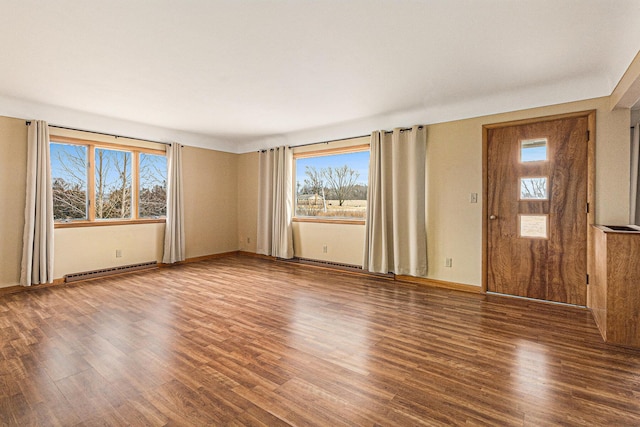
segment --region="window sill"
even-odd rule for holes
[[[110,220],[88,221],[54,222],[54,228],[74,228],[87,227],[104,226],[127,225],[139,224],[160,223],[165,223],[167,219],[163,218],[157,219],[148,219],[126,220]]]
[[[343,224],[364,225],[366,220],[349,219],[339,218],[334,219],[313,217],[294,217],[293,222],[317,223],[338,224]]]

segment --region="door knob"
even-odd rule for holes
[[[491,220],[495,220],[497,217],[494,215],[490,215],[489,219]]]

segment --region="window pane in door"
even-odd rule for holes
[[[520,200],[548,200],[548,194],[547,177],[530,177],[528,178],[520,178]]]
[[[519,216],[519,236],[523,238],[537,238],[548,239],[548,215],[535,215],[523,214]]]
[[[521,162],[532,162],[545,161],[548,159],[547,154],[547,138],[540,138],[538,139],[525,140],[521,141],[521,145],[520,156]]]

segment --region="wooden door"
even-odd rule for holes
[[[486,140],[487,250],[487,291],[586,306],[587,264],[587,211],[589,117],[585,115],[487,129]]]

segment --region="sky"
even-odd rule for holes
[[[52,178],[62,177],[66,182],[78,182],[64,169],[62,161],[69,162],[68,155],[84,157],[86,165],[87,148],[79,145],[52,143],[50,146]],[[141,164],[141,185],[147,185],[152,186],[156,184],[162,184],[163,180],[166,180],[166,160],[165,156],[141,153],[140,157],[142,162],[149,167],[151,172],[156,172],[152,178],[158,178],[152,181],[144,176],[145,168]],[[114,157],[108,157],[108,168],[106,179],[107,184],[111,184],[118,180],[118,172],[116,167],[112,164]],[[116,156],[118,162],[122,162],[125,154],[129,155],[129,162],[127,167],[129,175],[131,174],[131,162],[132,154],[129,152],[116,150],[102,149],[96,149],[106,151],[111,156]],[[78,175],[82,175],[83,180],[83,186],[86,186],[86,172],[83,174],[79,171]],[[75,165],[77,171],[80,165]],[[70,163],[66,166],[73,166]]]
[[[82,153],[86,160],[86,148],[79,146],[66,144],[52,143],[50,145],[50,157],[52,178],[62,178],[67,182],[77,182],[77,180],[70,176],[64,169],[60,159],[64,159],[66,157],[65,153],[76,155]],[[86,186],[86,181],[82,183]]]
[[[300,158],[296,160],[296,181],[303,185],[306,177],[305,172],[305,166],[309,166],[314,167],[318,170],[330,166],[334,168],[346,165],[359,173],[358,184],[367,185],[368,181],[369,159],[369,151],[362,151],[360,152],[305,158]]]
[[[536,161],[547,160],[546,143],[543,145],[538,145],[526,146],[521,148],[521,161],[525,162]]]

